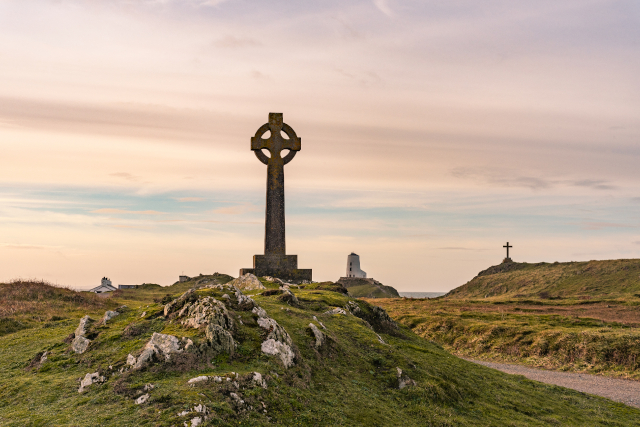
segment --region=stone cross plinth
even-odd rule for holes
[[[269,113],[269,122],[260,127],[251,139],[251,149],[262,163],[268,166],[267,175],[265,238],[264,255],[255,255],[252,269],[241,269],[240,274],[252,273],[258,276],[270,276],[291,281],[311,280],[312,269],[297,269],[297,255],[286,255],[285,232],[284,175],[284,165],[290,162],[301,149],[301,140],[290,126],[283,122],[283,113]],[[282,158],[282,150],[288,150],[287,154]],[[271,156],[266,155],[262,150],[267,150]],[[262,137],[269,132],[268,138]]]

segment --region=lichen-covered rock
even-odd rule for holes
[[[266,381],[263,379],[262,374],[258,372],[254,372],[251,381],[253,385],[266,389],[267,387]]]
[[[164,312],[165,317],[172,313],[177,311],[181,309],[185,304],[195,301],[198,297],[196,293],[195,293],[193,289],[190,289],[184,293],[179,297],[165,305]]]
[[[266,289],[265,287],[259,280],[256,276],[250,273],[243,275],[226,284],[230,286],[234,286],[241,290],[251,290]]]
[[[380,307],[370,305],[367,303],[360,300],[358,304],[354,301],[349,301],[345,307],[350,313],[366,322],[374,331],[379,332],[386,333],[398,336],[401,335],[399,328],[395,321],[393,321],[385,310]],[[364,305],[366,309],[364,309],[359,305]]]
[[[299,305],[299,301],[295,295],[289,290],[285,289],[283,293],[278,297],[279,300],[287,303],[293,306],[297,306]]]
[[[127,365],[134,366],[136,363],[136,359],[133,355],[129,354],[128,353],[127,360]]]
[[[266,354],[277,357],[280,359],[285,367],[286,368],[292,367],[294,365],[295,355],[289,345],[273,339],[266,339],[261,345],[261,351]]]
[[[315,338],[315,348],[317,349],[321,348],[325,341],[325,337],[324,333],[319,330],[315,324],[311,323],[310,322],[309,327]]]
[[[154,332],[150,340],[148,341],[139,357],[135,359],[134,368],[139,369],[156,360],[162,360],[169,361],[171,354],[178,353],[184,351],[180,347],[180,340],[176,337],[171,335],[156,333]],[[127,363],[130,364],[133,356],[129,355],[127,359]]]
[[[260,307],[256,307],[251,311],[258,315],[257,323],[262,328],[268,332],[266,339],[261,345],[262,352],[269,355],[278,357],[286,368],[290,367],[294,365],[295,355],[291,348],[292,342],[291,338],[285,329],[281,326],[273,319],[269,317],[264,309]]]
[[[79,393],[83,393],[86,387],[88,387],[96,383],[101,383],[105,381],[105,380],[104,376],[100,376],[98,372],[94,372],[96,373],[90,373],[86,374],[84,378],[81,382],[80,387],[78,391]]]
[[[400,389],[402,389],[408,386],[415,386],[416,382],[404,374],[401,368],[397,367],[397,371],[398,387]]]
[[[239,290],[237,290],[235,294],[237,301],[238,308],[239,310],[248,311],[253,309],[253,308],[257,306],[255,302],[251,297],[247,296],[246,296]]]
[[[345,309],[352,313],[354,315],[360,318],[363,313],[363,312],[359,305],[354,301],[348,301],[345,307]]]
[[[82,336],[76,336],[72,342],[71,347],[74,352],[78,354],[81,354],[85,352],[91,342],[92,341]]]
[[[326,330],[327,329],[325,325],[317,319],[317,318],[314,314],[313,319],[314,320],[319,323],[322,328]]]
[[[252,313],[256,314],[259,318],[261,318],[268,317],[266,312],[262,307],[256,306],[253,310],[252,308]]]
[[[199,328],[207,325],[214,324],[228,330],[233,329],[233,322],[226,308],[225,304],[212,297],[208,296],[191,303],[183,314],[182,310],[178,317],[186,317],[182,321],[183,325],[194,328]]]
[[[225,353],[232,356],[234,353],[236,348],[236,344],[230,332],[215,324],[209,324],[205,330],[206,336],[209,342],[209,346],[217,353]]]
[[[204,382],[209,380],[209,377],[207,376],[197,376],[199,377],[191,378],[192,379],[188,380],[188,384],[192,384],[200,382]]]
[[[119,315],[120,313],[116,311],[106,311],[102,319],[101,324],[106,325],[108,321],[115,317]]]
[[[135,403],[139,405],[142,404],[146,403],[149,400],[150,396],[148,393],[141,396],[135,400]]]
[[[292,344],[291,338],[285,329],[277,323],[274,319],[267,317],[258,318],[257,322],[260,327],[268,331],[267,339],[273,339],[280,342],[290,345]]]
[[[89,325],[95,321],[92,319],[87,315],[80,320],[80,321],[78,326],[75,331],[75,336],[77,337],[86,335],[88,331],[88,327],[91,326]]]

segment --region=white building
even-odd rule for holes
[[[89,290],[90,292],[99,293],[111,292],[116,290],[116,289],[113,285],[112,287],[112,283],[109,278],[103,277],[101,281],[101,285],[95,288]]]
[[[362,278],[366,278],[366,272],[360,269],[360,264],[359,255],[352,252],[348,257],[347,263],[346,276],[347,277]]]

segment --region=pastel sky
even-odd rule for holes
[[[511,242],[513,260],[531,262],[640,257],[640,2],[633,0],[453,0],[273,1],[215,0],[0,0],[0,282],[16,278],[39,278],[80,289],[94,288],[105,275],[116,284],[173,283],[179,274],[237,273],[263,251],[266,168],[250,152],[250,138],[271,112],[280,112],[302,139],[302,150],[286,168],[287,251],[298,256],[300,268],[313,268],[315,280],[336,280],[344,274],[347,254],[357,252],[368,275],[402,291],[448,291],[504,258],[504,243]]]

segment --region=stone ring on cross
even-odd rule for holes
[[[271,113],[269,116],[269,122],[261,126],[257,131],[254,137],[251,138],[251,148],[254,152],[256,156],[263,164],[268,165],[271,163],[280,163],[280,158],[283,166],[290,162],[301,148],[301,139],[297,137],[295,131],[287,124],[283,122],[283,115],[280,113]],[[285,157],[281,157],[281,151],[286,149],[290,151]],[[270,153],[270,158],[263,153],[262,149],[267,149]],[[262,138],[267,132],[271,132],[269,138]]]

